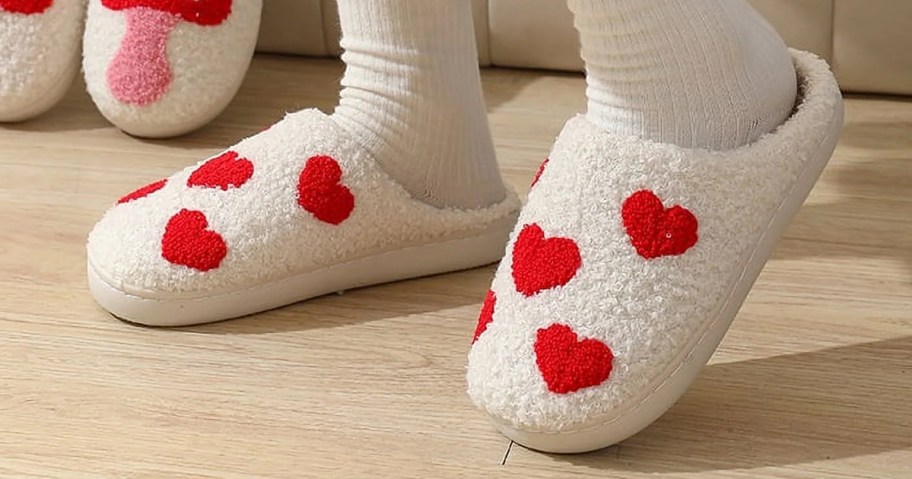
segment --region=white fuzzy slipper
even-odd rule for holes
[[[88,273],[91,290],[100,304],[119,318],[150,325],[169,326],[209,322],[255,313],[324,294],[379,283],[470,268],[499,261],[521,205],[513,192],[499,204],[480,210],[437,209],[412,198],[325,114],[312,110],[292,114],[268,130],[242,142],[222,154],[127,195],[102,218],[88,238]]]
[[[241,85],[253,54],[259,29],[262,0],[90,0],[86,24],[83,67],[88,91],[99,109],[106,118],[127,133],[144,137],[166,137],[187,133],[208,123],[226,107]]]
[[[605,133],[581,116],[568,122],[525,207],[485,303],[468,360],[468,393],[475,403],[488,413],[506,436],[530,448],[559,453],[585,452],[612,445],[638,432],[664,413],[683,393],[713,353],[784,230],[805,199],[834,150],[843,123],[840,91],[827,65],[809,53],[793,52],[800,82],[800,101],[792,117],[775,131],[751,145],[725,152],[693,150]]]
[[[0,122],[22,121],[40,115],[60,101],[68,90],[79,68],[80,38],[82,33],[85,8],[85,0],[0,0]]]

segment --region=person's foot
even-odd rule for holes
[[[243,81],[253,54],[259,29],[262,0],[203,0],[199,1],[131,0],[90,0],[85,32],[83,64],[88,91],[102,114],[119,128],[130,134],[143,137],[167,137],[188,133],[210,122],[230,103]]]
[[[722,152],[686,148],[607,132],[581,115],[567,124],[530,194],[482,310],[468,360],[468,394],[506,436],[530,448],[561,453],[583,452],[612,445],[644,429],[676,401],[712,355],[785,228],[808,194],[835,147],[842,124],[842,104],[839,89],[826,64],[810,54],[794,52],[801,94],[796,111],[785,123],[753,144]]]
[[[11,122],[27,120],[43,113],[59,102],[67,92],[79,68],[79,39],[82,34],[85,0],[0,0],[0,122]]]

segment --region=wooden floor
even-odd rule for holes
[[[912,100],[850,98],[846,131],[833,162],[769,263],[719,351],[684,398],[653,426],[621,445],[588,455],[558,456],[527,451],[500,436],[464,395],[464,363],[480,303],[494,267],[348,292],[227,323],[173,330],[140,328],[116,321],[93,303],[84,279],[84,238],[94,222],[118,196],[256,132],[291,110],[314,105],[331,110],[342,67],[334,62],[260,56],[236,101],[216,122],[196,134],[170,141],[140,141],[116,131],[96,112],[80,84],[47,116],[0,131],[0,478],[377,478],[511,477],[688,478],[912,478]],[[496,142],[507,180],[523,192],[566,118],[584,107],[581,77],[537,72],[488,71],[484,80]]]

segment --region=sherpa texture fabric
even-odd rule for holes
[[[259,28],[262,0],[214,0],[177,2],[160,0],[90,0],[86,25],[83,65],[88,91],[103,115],[122,130],[138,136],[163,137],[186,133],[207,124],[226,107],[240,87],[252,57]]]
[[[19,121],[41,114],[57,103],[68,90],[78,69],[80,38],[82,33],[85,4],[85,0],[0,0],[0,121]]]
[[[469,237],[516,213],[521,204],[514,193],[497,205],[475,210],[439,209],[414,199],[374,163],[370,156],[326,116],[314,109],[291,114],[268,130],[246,140],[214,157],[127,195],[104,215],[91,233],[87,245],[89,265],[108,283],[127,293],[167,298],[169,294],[199,296],[235,291],[350,260],[430,242]]]
[[[725,152],[695,150],[610,134],[580,116],[568,122],[531,193],[495,277],[484,312],[468,360],[468,392],[474,402],[502,425],[530,432],[571,432],[608,422],[638,402],[677,367],[720,310],[770,220],[824,137],[838,105],[839,90],[826,64],[809,53],[793,52],[803,96],[794,114],[780,128],[753,144]]]

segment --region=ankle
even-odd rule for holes
[[[606,130],[690,148],[729,149],[753,142],[785,121],[793,110],[796,94],[796,78],[790,55],[781,38],[758,13],[742,0],[616,0],[609,2],[574,0],[572,4],[581,36],[588,74],[589,119]]]
[[[476,209],[502,202],[508,194],[499,172],[492,140],[488,131],[455,119],[459,116],[440,113],[436,116],[446,120],[445,124],[414,127],[410,125],[397,125],[377,115],[350,108],[340,108],[330,117],[372,156],[383,171],[403,187],[413,198],[439,208]],[[447,128],[450,134],[436,134]]]
[[[332,118],[370,153],[379,166],[415,198],[438,208],[472,209],[498,203],[506,197],[489,131],[478,66],[471,7],[468,1],[437,0],[419,2],[346,0],[339,3],[345,53],[341,56],[346,65],[339,105]]]

